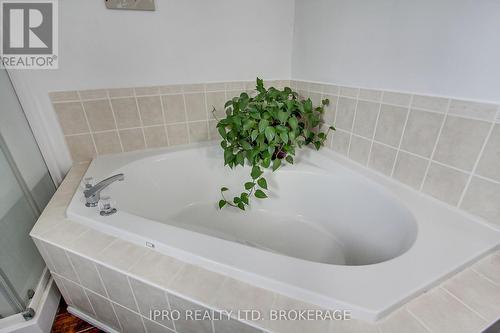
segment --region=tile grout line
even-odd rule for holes
[[[409,313],[411,317],[412,317],[430,333],[434,333],[432,329],[425,324],[425,322],[421,319],[408,308],[407,305],[402,308]]]
[[[92,261],[92,263],[97,273],[99,280],[100,281],[108,300],[111,302],[111,298],[108,291],[103,279],[100,271],[97,266],[97,263],[94,261]],[[114,306],[111,306],[112,309],[117,321],[120,328],[123,332],[123,328],[121,323],[119,319]]]
[[[184,107],[184,111],[186,122],[185,128],[187,132],[188,145],[189,144],[191,143],[191,139],[190,134],[188,123],[189,121],[187,109],[186,98],[185,93],[182,93],[183,103]]]
[[[443,130],[447,119],[449,110],[451,103],[451,98],[450,100],[449,98],[447,107],[442,121],[441,124],[432,152],[430,156],[420,185],[418,190],[419,192],[423,192],[424,185],[430,168],[432,163],[439,143],[441,136]]]
[[[208,109],[208,98],[206,89],[206,85],[204,85],[204,91],[203,89],[204,99],[205,111],[206,117],[207,135],[206,139],[209,140],[210,140],[210,124],[209,126],[210,121],[210,117]]]
[[[137,111],[139,117],[139,121],[141,125],[140,127],[143,139],[145,149],[146,147],[147,149],[147,145],[146,138],[144,128],[144,123],[142,117],[141,112],[136,94],[135,89],[134,87],[133,92],[134,96],[133,96],[135,103]]]
[[[371,157],[372,155],[373,147],[375,143],[375,137],[379,120],[382,107],[382,101],[384,94],[383,90],[381,93],[378,109],[376,118],[374,126],[373,133],[371,139],[368,139],[371,141],[370,148],[368,155],[368,164],[370,164]]]
[[[170,146],[170,141],[168,135],[168,131],[167,127],[166,116],[167,110],[162,96],[159,96],[162,113],[163,126],[166,137],[167,146]]]
[[[490,321],[481,314],[467,304],[454,294],[442,285],[438,287],[437,288],[442,290],[457,301],[480,318],[484,320],[485,322],[489,323]]]
[[[491,283],[499,287],[500,287],[500,283],[497,282],[484,275],[484,274],[478,271],[477,270],[475,267],[470,267],[470,269],[482,278]]]
[[[127,281],[128,286],[132,294],[132,295],[134,302],[135,305],[137,309],[137,313],[138,313],[141,320],[142,325],[144,329],[144,332],[148,332],[148,331],[145,324],[144,319],[142,316],[140,307],[131,284],[129,275],[126,275],[125,277]]]
[[[112,105],[111,99],[109,93],[109,91],[107,91],[107,101],[111,111],[115,126],[119,141],[120,144],[121,152],[124,152],[124,149],[120,133],[120,128],[119,130],[118,125],[114,109]]]
[[[356,93],[356,97],[353,99],[356,101],[355,104],[353,119],[350,131],[349,141],[347,153],[347,155],[350,159],[351,152],[351,148],[353,133],[355,123],[358,105],[359,102],[358,97],[360,93],[360,89],[358,88]],[[359,163],[366,166],[367,163]]]
[[[396,162],[399,155],[404,138],[405,133],[406,133],[408,122],[409,120],[412,107],[414,95],[411,95],[410,98],[409,105],[407,109],[407,113],[405,121],[403,126],[403,130],[401,136],[398,147],[396,149],[396,154],[391,171],[390,176],[392,179],[393,177],[396,165]]]
[[[490,139],[493,132],[493,130],[495,126],[495,121],[493,121],[490,126],[487,136],[485,138],[478,155],[474,163],[472,170],[471,170],[465,186],[461,194],[460,198],[458,202],[457,207],[461,206],[474,176],[476,172],[487,145]],[[497,110],[497,115],[499,111],[500,113],[500,106]]]
[[[80,102],[79,100],[80,105],[82,108],[84,115],[89,131],[89,132],[94,148],[96,156],[98,153],[97,146],[95,141],[94,136],[92,133],[92,128],[90,124],[90,122],[88,118],[87,113],[84,106],[83,102],[81,101],[81,97],[79,92],[77,90],[77,95],[78,95]]]

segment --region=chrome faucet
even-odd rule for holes
[[[84,194],[86,201],[86,207],[96,207],[100,199],[100,192],[113,183],[117,181],[124,181],[124,173],[119,174],[115,175],[103,180],[97,184],[84,190]]]

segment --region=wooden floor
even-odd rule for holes
[[[51,333],[105,333],[82,320],[74,316],[67,312],[67,306],[63,299],[61,301],[54,322]]]

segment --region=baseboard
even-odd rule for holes
[[[69,313],[89,323],[97,328],[104,331],[108,333],[121,333],[103,323],[93,318],[73,307],[69,305],[68,304],[67,310]]]

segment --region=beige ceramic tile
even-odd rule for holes
[[[79,283],[79,281],[75,271],[66,253],[62,248],[52,245],[48,243],[43,243],[44,249],[55,269],[55,272],[61,276],[72,281]]]
[[[200,267],[189,264],[185,264],[180,270],[173,280],[169,285],[169,290],[188,297],[194,299],[198,300],[204,304],[208,305],[212,305],[219,290],[224,282],[225,276],[207,270]]]
[[[95,313],[86,295],[84,290],[81,286],[66,279],[61,279],[62,283],[70,298],[74,306],[81,311],[95,318]]]
[[[125,97],[129,97],[134,96],[134,89],[132,88],[114,88],[112,89],[108,89],[109,97],[114,98]]]
[[[157,148],[164,147],[168,146],[168,144],[166,132],[165,128],[162,124],[161,126],[146,127],[145,126],[144,131],[146,142],[146,146],[149,148]]]
[[[490,124],[483,121],[467,119],[453,116],[447,116],[444,126],[437,145],[434,160],[465,170],[470,171],[473,167],[490,128]]]
[[[56,285],[65,301],[68,305],[73,305],[73,303],[65,287],[63,282],[63,278],[54,273],[51,273],[52,276]]]
[[[159,125],[164,123],[164,117],[162,109],[161,101],[160,96],[148,96],[144,97],[138,97],[137,100],[142,121],[143,125],[146,126]]]
[[[393,177],[399,181],[416,189],[420,189],[428,164],[428,160],[400,151],[398,155],[394,171]]]
[[[104,99],[106,99],[108,97],[107,92],[105,89],[93,89],[91,90],[87,90],[79,91],[80,96],[82,100]]]
[[[403,329],[405,333],[430,333],[420,322],[407,311],[404,309],[397,311],[393,313],[386,319],[379,322],[378,325],[382,333],[401,333]]]
[[[140,281],[131,278],[129,280],[136,299],[139,310],[139,313],[145,317],[150,318],[151,311],[162,311],[170,309],[167,299],[166,292],[163,290],[144,283]],[[155,321],[163,325],[168,327],[173,330],[173,321],[167,318],[162,319],[158,317]]]
[[[493,121],[496,113],[498,109],[498,105],[492,104],[481,103],[459,100],[452,100],[450,105],[449,114],[461,116],[478,118],[484,120],[489,121]]]
[[[246,83],[242,81],[234,81],[232,82],[226,82],[225,85],[225,89],[229,91],[241,91],[246,89]],[[265,82],[266,84],[266,81]]]
[[[313,104],[313,107],[317,107],[321,105],[322,100],[321,95],[321,93],[311,92],[310,94],[309,92],[309,97],[311,100]]]
[[[188,137],[187,126],[186,124],[174,124],[172,125],[167,125],[167,130],[168,140],[170,145],[176,145],[185,144],[189,143]]]
[[[461,333],[480,332],[485,326],[486,322],[450,295],[441,289],[437,288],[427,293],[408,304],[408,310],[424,323],[424,325],[434,332],[446,332]]]
[[[205,94],[199,93],[194,93],[192,94],[185,94],[185,98],[187,115],[189,121],[205,120],[207,119],[207,115],[205,101]]]
[[[435,113],[418,110],[411,110],[404,133],[401,148],[405,150],[419,155],[428,158],[430,157],[434,148],[444,116],[444,115]]]
[[[404,107],[408,107],[410,103],[411,99],[411,95],[403,93],[390,92],[386,91],[383,94],[382,102],[385,103]]]
[[[165,115],[166,121],[167,123],[186,122],[186,115],[183,95],[168,95],[166,96],[162,96],[163,100],[163,104],[165,111]]]
[[[242,333],[262,333],[261,330],[245,324],[239,321],[230,319],[232,320],[214,320],[213,322],[214,328],[214,332],[219,333],[237,333],[235,332]]]
[[[205,313],[210,314],[212,311],[201,306],[183,299],[171,294],[168,294],[169,303],[173,311],[174,310],[179,311],[181,319],[175,321],[175,327],[178,332],[207,333],[213,333],[211,320],[198,320],[182,319],[187,317],[187,313],[192,311],[196,311],[200,313]]]
[[[110,245],[114,241],[118,239],[116,238],[95,230],[93,229],[89,229],[77,236],[68,247],[68,250],[81,255],[87,256],[92,258],[96,256],[105,248]]]
[[[120,136],[124,151],[132,151],[146,148],[144,139],[143,130],[140,128],[133,129],[119,130],[119,136]]]
[[[370,150],[371,145],[371,141],[365,139],[357,136],[352,136],[349,151],[349,158],[361,164],[366,165],[368,161],[368,157]]]
[[[95,293],[89,291],[85,291],[88,297],[92,306],[95,311],[97,319],[101,322],[118,331],[120,331],[120,327],[116,316],[112,306],[111,302],[105,298],[102,297]]]
[[[447,109],[449,101],[447,98],[435,97],[431,96],[413,95],[412,107],[422,109],[434,111],[442,113],[445,113]]]
[[[354,133],[369,139],[372,139],[375,130],[375,126],[380,107],[380,104],[372,102],[363,101],[359,101],[357,106],[353,132]]]
[[[349,133],[342,131],[338,130],[333,133],[332,138],[332,149],[336,152],[343,155],[347,155],[349,147],[350,135]]]
[[[381,100],[382,96],[382,91],[369,89],[360,89],[359,96],[358,98],[362,100],[365,100],[378,102]]]
[[[461,208],[471,213],[479,216],[497,225],[500,225],[500,184],[496,183],[476,177],[473,177],[465,195]]]
[[[493,323],[498,318],[500,307],[500,286],[493,283],[482,277],[477,273],[469,269],[458,274],[444,283],[443,287],[460,300],[475,311],[485,319]]]
[[[204,90],[205,88],[203,83],[198,83],[200,84],[189,84],[183,85],[183,91],[188,93],[195,92],[204,92]]]
[[[309,86],[309,91],[311,92],[315,92],[321,94],[323,90],[323,85],[319,83],[315,83],[311,82]]]
[[[130,288],[127,276],[119,272],[104,266],[98,264],[96,266],[102,279],[103,283],[108,295],[111,300],[136,312],[138,311],[131,288]]]
[[[351,132],[353,123],[355,110],[356,106],[356,100],[350,98],[340,97],[337,108],[336,125],[337,128]]]
[[[160,89],[160,93],[163,94],[167,94],[182,93],[182,85],[168,85],[164,86],[161,86]]]
[[[119,305],[113,304],[114,309],[119,321],[122,328],[122,333],[145,333],[145,329],[141,317],[137,314]]]
[[[206,122],[195,122],[193,123],[188,123],[189,134],[191,143],[198,142],[203,142],[208,140],[208,123]]]
[[[134,266],[130,270],[131,274],[138,276],[163,288],[167,288],[170,283],[185,263],[164,255],[158,252],[149,250],[146,254],[140,261],[136,262]]]
[[[41,239],[47,242],[49,242],[65,248],[70,246],[77,238],[89,229],[82,224],[78,223],[69,220],[65,220],[58,224],[55,228],[46,230],[40,236]]]
[[[148,333],[170,333],[173,332],[169,329],[153,321],[147,319],[143,317],[144,324]]]
[[[358,98],[357,97],[359,91],[359,88],[345,87],[340,87],[339,93],[340,95],[341,96],[354,98]]]
[[[254,309],[268,314],[276,295],[270,291],[256,287],[238,280],[233,279],[228,277],[224,282],[216,298],[215,303],[216,308],[223,310],[235,310]],[[238,295],[238,297],[234,297],[234,295]]]
[[[83,109],[80,102],[68,102],[64,103],[57,103],[53,104],[54,109],[57,115],[62,129],[64,134],[67,135],[84,133],[88,133],[90,131],[85,116]]]
[[[341,320],[332,322],[331,331],[333,333],[339,332],[346,333],[380,333],[380,332],[375,325],[363,321],[351,319],[353,320]]]
[[[216,140],[221,139],[220,135],[218,132],[217,127],[216,129],[217,122],[216,120],[212,120],[210,121],[209,122],[209,140]]]
[[[375,136],[375,140],[398,148],[399,145],[408,111],[406,108],[382,104],[376,130]]]
[[[83,105],[86,113],[89,120],[90,125],[93,131],[102,131],[116,129],[116,126],[112,111],[108,99],[102,100],[87,101],[83,102]]]
[[[118,128],[120,129],[137,127],[141,126],[140,118],[135,98],[120,98],[116,99],[112,99],[111,102],[116,120]]]
[[[335,120],[336,112],[337,101],[338,97],[333,95],[323,95],[323,98],[329,100],[329,104],[324,107],[325,113],[324,111],[323,117],[323,121],[328,125],[334,125]]]
[[[158,86],[150,86],[148,87],[138,87],[134,88],[136,97],[137,96],[142,96],[159,95],[160,93],[160,87]]]
[[[474,264],[472,268],[486,278],[492,281],[498,285],[500,285],[500,255],[497,251],[497,254],[493,254],[486,257],[479,261],[478,263]]]
[[[149,250],[144,247],[139,246],[122,240],[121,239],[117,239],[97,255],[96,259],[105,264],[118,269],[126,271],[147,254]]]
[[[51,92],[50,91],[49,96],[52,102],[69,101],[78,101],[79,99],[78,92],[76,91],[60,91],[58,92]]]
[[[206,96],[207,100],[207,106],[209,114],[210,119],[213,119],[215,117],[219,119],[223,118],[225,115],[225,110],[224,106],[226,101],[225,94],[224,92],[208,92]],[[215,112],[212,112],[214,108],[215,108]]]
[[[487,144],[481,157],[476,173],[482,176],[490,178],[495,180],[500,181],[500,124],[496,124],[494,127]]]
[[[462,194],[468,179],[468,175],[453,169],[434,163],[432,163],[430,167],[422,191],[440,200],[453,205],[457,204]]]
[[[102,296],[107,297],[105,290],[98,273],[96,268],[93,262],[87,259],[75,254],[68,252],[68,256],[79,278],[81,285],[90,290],[101,295]]]
[[[325,94],[338,95],[339,93],[339,87],[335,85],[325,84],[323,87],[323,93]]]
[[[373,169],[386,175],[390,176],[393,168],[396,156],[397,150],[377,143],[373,143],[369,163],[369,167]]]
[[[112,131],[108,132],[101,132],[93,134],[97,149],[99,155],[105,154],[109,154],[122,152],[121,144],[120,143],[120,139],[117,131]]]
[[[225,90],[225,83],[223,82],[211,82],[213,83],[209,83],[205,84],[205,88],[207,92],[212,91],[220,91],[224,92]],[[253,88],[253,82],[251,82],[251,86],[250,89]]]

